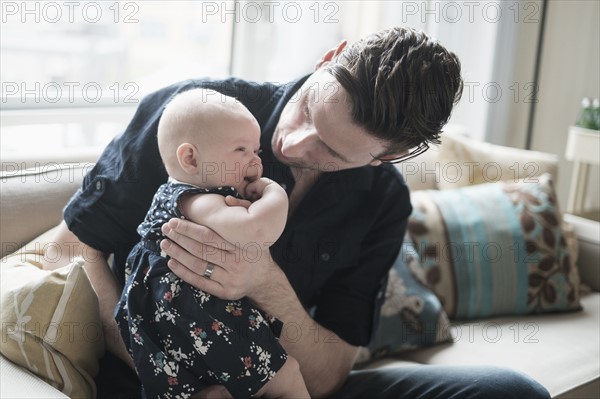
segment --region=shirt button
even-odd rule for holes
[[[287,190],[287,186],[284,182],[284,184],[281,184],[281,187],[285,190]]]
[[[101,181],[97,181],[95,187],[97,191],[103,190],[102,189],[102,183]]]
[[[330,255],[327,253],[322,253],[321,255],[321,259],[325,262],[329,261],[330,259]]]

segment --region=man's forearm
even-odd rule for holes
[[[357,352],[357,348],[350,345],[341,339],[337,335],[321,326],[313,320],[303,307],[282,270],[273,263],[268,285],[249,298],[260,308],[285,323],[280,339],[280,342],[287,352],[298,361],[308,389],[312,397],[323,397],[333,392],[342,385],[352,367]]]
[[[53,241],[58,246],[48,246],[49,250],[54,251],[59,247],[60,251],[45,254],[42,262],[44,269],[51,270],[67,265],[75,256],[81,256],[85,261],[85,270],[98,298],[100,319],[105,339],[106,349],[120,358],[133,368],[133,363],[130,356],[125,348],[113,316],[114,309],[120,297],[120,290],[103,254],[96,250],[80,242],[78,238],[71,232],[63,221],[59,227]]]
[[[121,337],[115,320],[113,314],[116,305],[120,297],[120,291],[117,283],[105,259],[101,256],[97,261],[89,263],[86,261],[85,267],[91,283],[98,297],[100,317],[105,339],[106,349],[117,356],[132,368],[134,367],[131,357],[127,351]]]

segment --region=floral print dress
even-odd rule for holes
[[[240,197],[233,187],[206,189],[170,180],[159,188],[144,221],[137,229],[142,239],[131,251],[126,266],[127,281],[120,300],[115,310],[115,317],[126,346],[133,357],[136,369],[142,384],[143,396],[154,398],[188,398],[211,385],[217,384],[224,385],[235,398],[251,397],[286,363],[287,355],[278,340],[282,323],[257,309],[245,298],[235,301],[227,301],[212,296],[184,282],[168,269],[166,256],[161,256],[159,244],[162,239],[161,226],[173,217],[184,218],[178,208],[178,200],[183,194],[213,193]]]

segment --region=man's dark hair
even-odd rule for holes
[[[339,56],[326,66],[326,71],[332,74],[348,93],[352,102],[351,111],[353,121],[376,137],[388,143],[389,147],[384,154],[372,154],[376,158],[405,151],[416,147],[427,148],[429,144],[440,144],[439,137],[451,114],[452,109],[462,95],[463,83],[460,73],[461,69],[458,57],[422,32],[407,28],[395,27],[366,37],[343,50]]]

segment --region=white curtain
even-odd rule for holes
[[[73,8],[72,23],[68,18],[67,2],[3,2],[2,53],[0,75],[4,92],[2,98],[3,109],[26,110],[33,108],[65,108],[135,107],[144,94],[179,80],[204,76],[221,77],[231,74],[249,80],[285,82],[312,71],[317,60],[327,51],[345,39],[351,42],[376,31],[398,25],[424,30],[458,55],[462,63],[465,88],[463,98],[450,121],[475,138],[523,147],[530,102],[541,6],[541,0],[519,2],[482,0],[478,1],[230,1],[187,1],[109,2],[83,1]],[[66,129],[66,123],[50,135],[50,129],[30,129],[26,132],[3,130],[2,150],[18,151],[24,140],[62,147],[104,143],[121,128]],[[90,100],[82,89],[87,86],[102,87],[102,98]],[[54,93],[44,91],[46,87],[63,89],[58,102]],[[76,83],[72,99],[68,90]],[[11,90],[17,94],[5,94]]]
[[[424,31],[437,39],[461,59],[465,88],[462,100],[455,110],[451,122],[475,138],[503,144],[523,145],[524,141],[533,83],[533,73],[541,12],[541,1],[516,2],[500,1],[369,1],[307,2],[279,1],[276,7],[263,3],[261,13],[272,16],[272,22],[263,17],[257,22],[253,20],[255,2],[235,2],[242,17],[235,30],[232,72],[235,75],[260,81],[265,80],[284,82],[311,71],[320,56],[344,39],[351,42],[376,31],[393,26],[407,26]]]

